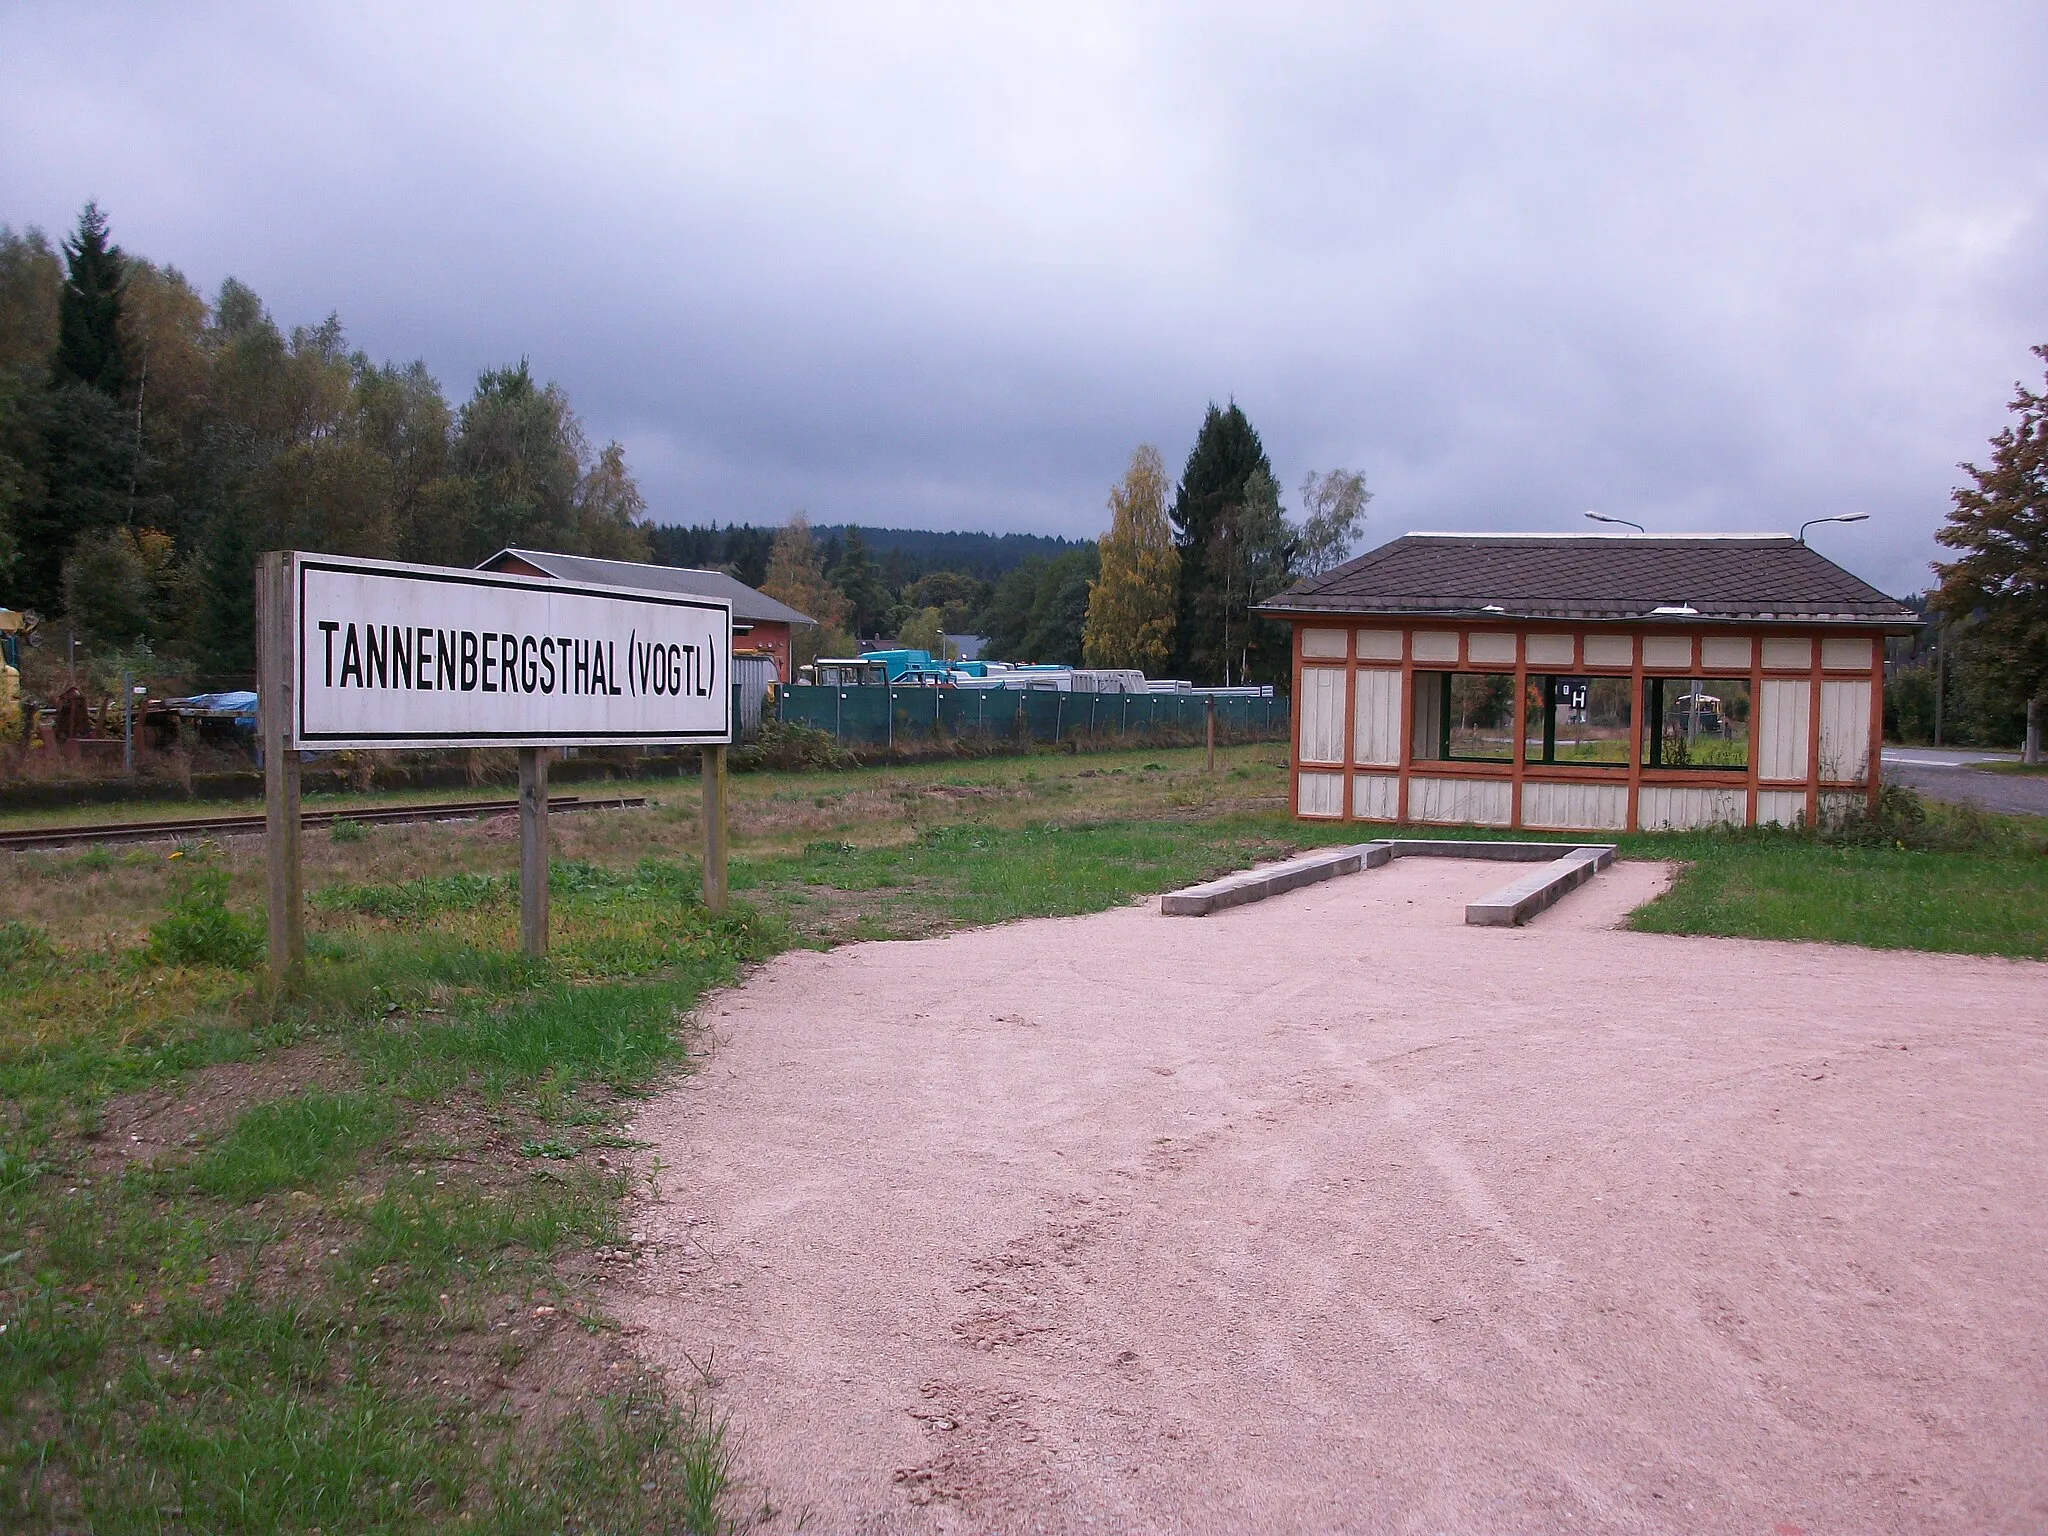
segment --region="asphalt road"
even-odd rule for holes
[[[1882,760],[1884,780],[1905,785],[1925,796],[1953,803],[1968,803],[1993,812],[2048,816],[2048,777],[1989,772],[1977,765],[2012,760],[2012,755],[1953,749],[1886,748]]]

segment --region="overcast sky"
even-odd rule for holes
[[[126,248],[179,266],[209,294],[230,272],[253,285],[286,326],[338,311],[353,342],[381,359],[423,358],[455,397],[486,367],[523,356],[567,388],[595,438],[620,437],[658,521],[778,521],[800,506],[817,521],[1091,534],[1135,443],[1154,441],[1177,473],[1207,402],[1235,397],[1261,432],[1292,507],[1303,472],[1342,464],[1369,477],[1371,542],[1409,529],[1576,529],[1591,507],[1668,531],[1787,529],[1804,517],[1868,510],[1871,523],[1814,531],[1814,543],[1893,591],[1921,587],[1960,458],[1981,457],[2048,321],[2048,11],[2038,0],[1984,3],[1290,5],[378,6],[8,5],[0,9],[0,221],[61,231],[97,196]]]

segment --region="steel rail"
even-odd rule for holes
[[[0,850],[30,851],[80,845],[179,839],[195,835],[263,833],[266,821],[262,812],[159,820],[11,829],[0,829]],[[302,825],[309,827],[330,826],[339,821],[369,824],[465,819],[518,813],[519,800],[510,798],[413,806],[310,810],[302,812]],[[549,798],[549,813],[642,807],[647,803],[644,796],[585,797],[570,795]]]

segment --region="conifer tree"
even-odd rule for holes
[[[63,244],[67,275],[59,299],[57,348],[53,364],[53,383],[79,383],[119,399],[127,380],[120,342],[121,291],[124,265],[123,252],[109,242],[109,222],[95,202],[87,202],[74,235]]]
[[[1974,485],[1956,489],[1947,523],[1935,535],[1941,544],[1964,553],[1957,561],[1935,565],[1942,582],[1933,602],[1952,622],[1973,620],[1971,641],[2009,691],[2026,705],[2025,762],[2040,763],[2044,712],[2048,714],[2048,393],[2035,393],[2018,384],[2010,409],[2019,419],[1993,437],[1990,467],[1963,464]],[[2048,363],[2048,344],[2032,350]]]
[[[848,601],[854,637],[879,633],[877,628],[889,605],[889,596],[857,526],[847,527],[841,553],[829,571],[830,579]]]
[[[1145,443],[1135,451],[1125,476],[1110,493],[1111,528],[1100,538],[1101,577],[1092,584],[1083,634],[1083,658],[1090,667],[1135,668],[1157,674],[1170,657],[1177,610],[1180,559],[1166,513],[1167,483],[1163,460],[1157,448]]]
[[[1273,472],[1256,431],[1234,400],[1224,409],[1210,404],[1179,484],[1171,511],[1181,563],[1176,642],[1176,671],[1206,684],[1237,676],[1247,633],[1243,611],[1247,602],[1243,571],[1265,557],[1247,549],[1242,523],[1248,483],[1256,473],[1273,483]]]

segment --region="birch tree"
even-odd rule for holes
[[[1090,667],[1135,668],[1155,673],[1171,655],[1177,608],[1180,559],[1166,511],[1167,479],[1159,449],[1146,443],[1136,448],[1124,477],[1110,492],[1111,527],[1100,539],[1101,575],[1091,586],[1083,632],[1083,658]]]

